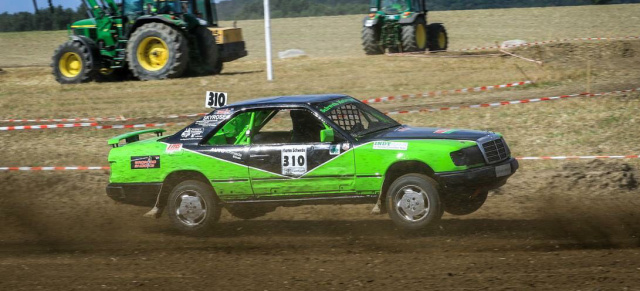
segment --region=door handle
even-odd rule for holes
[[[254,159],[263,160],[264,160],[270,157],[270,155],[264,154],[257,154],[255,155],[250,155],[250,158]]]

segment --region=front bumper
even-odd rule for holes
[[[107,195],[114,200],[122,203],[143,206],[153,207],[160,192],[161,191],[162,183],[109,183],[106,188]]]
[[[483,167],[470,169],[462,171],[437,173],[435,174],[438,179],[441,186],[445,188],[482,188],[489,190],[497,188],[505,184],[507,179],[514,174],[519,167],[518,161],[513,157],[502,162]],[[505,165],[510,165],[510,173],[499,177],[498,178],[496,168]]]

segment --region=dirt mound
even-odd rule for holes
[[[634,170],[628,163],[605,162],[600,160],[595,160],[585,163],[569,163],[562,166],[563,172],[559,173],[552,177],[551,187],[564,188],[568,191],[579,189],[589,190],[590,195],[596,194],[597,195],[610,193],[610,190],[632,190],[637,188],[638,183],[635,177]]]
[[[637,172],[633,167],[626,163],[612,161],[606,162],[598,160],[587,162],[579,162],[564,164],[563,172],[553,175],[548,183],[538,189],[538,193],[548,197],[540,207],[540,214],[543,219],[547,219],[551,222],[547,230],[553,237],[564,241],[560,243],[573,245],[580,248],[607,247],[611,248],[640,246],[640,218],[639,207],[640,191],[638,191]]]
[[[538,46],[524,47],[514,49],[513,52],[519,55],[542,61],[546,64],[557,65],[564,65],[585,67],[588,60],[592,61],[594,65],[613,68],[622,65],[626,68],[631,62],[637,65],[640,61],[640,41],[603,41],[599,42],[558,43]]]

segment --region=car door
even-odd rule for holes
[[[261,124],[257,123],[251,138],[248,158],[249,174],[254,193],[257,199],[309,197],[338,197],[354,193],[354,177],[355,173],[354,156],[351,146],[345,139],[335,136],[333,141],[321,141],[321,131],[327,129],[325,124],[307,108],[295,108],[293,109],[279,110]]]
[[[250,123],[252,116],[252,112],[238,112],[222,124],[216,131],[211,133],[205,138],[200,137],[200,143],[192,145],[185,145],[186,149],[193,151],[200,155],[181,156],[181,158],[185,164],[196,166],[209,178],[218,196],[224,200],[241,200],[254,198],[253,193],[249,179],[247,162],[249,146],[245,133],[250,127]],[[211,121],[216,124],[219,118],[226,118],[225,116],[209,115],[202,120],[202,127],[208,126],[207,122]],[[188,139],[195,131],[187,129],[182,134],[183,138]],[[203,161],[202,155],[210,158]]]

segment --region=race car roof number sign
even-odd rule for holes
[[[227,103],[228,98],[228,94],[225,92],[206,91],[205,102],[205,107],[208,108],[217,108],[225,106]]]

